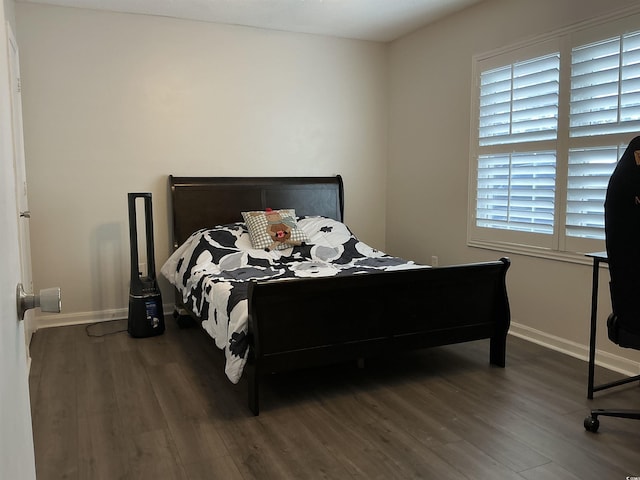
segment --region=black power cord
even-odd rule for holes
[[[85,329],[87,336],[92,337],[102,337],[115,334],[126,332],[127,328],[120,329],[106,332],[98,334],[90,332],[90,329],[98,325],[103,325],[118,322],[126,322],[128,319],[117,319],[115,320],[105,321],[101,322],[97,322],[90,324],[86,325]]]

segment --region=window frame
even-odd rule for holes
[[[571,137],[569,129],[569,115],[571,88],[571,56],[573,48],[635,31],[640,31],[640,6],[634,6],[606,16],[489,52],[472,56],[472,76],[468,202],[467,246],[527,255],[577,263],[588,263],[585,253],[605,250],[605,240],[566,236],[569,153],[571,149],[592,148],[606,146],[625,146],[640,132],[578,137]],[[479,130],[480,94],[480,74],[486,71],[556,52],[560,52],[560,73],[557,139],[511,144],[502,144],[488,147],[480,146]],[[506,153],[551,150],[556,152],[554,232],[549,235],[482,227],[476,225],[478,167],[478,156],[488,153]]]

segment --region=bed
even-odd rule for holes
[[[227,377],[235,384],[244,376],[248,385],[248,406],[255,416],[259,413],[259,388],[263,375],[291,370],[361,359],[415,349],[486,339],[490,342],[490,363],[504,368],[510,315],[506,286],[506,273],[510,265],[510,259],[433,268],[423,266],[379,252],[358,239],[343,222],[344,190],[342,177],[183,177],[169,176],[172,213],[172,235],[174,251],[160,271],[176,288],[176,317],[183,323],[186,315],[200,322],[221,349],[225,349]],[[288,225],[289,215],[295,216],[284,240],[281,231],[271,236],[267,248],[256,248],[252,214],[263,221],[262,214],[273,224],[272,217],[277,213],[279,225]],[[294,242],[296,235],[301,235],[302,241]]]

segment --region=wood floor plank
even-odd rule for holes
[[[76,451],[78,444],[77,430],[78,424],[77,413],[78,409],[77,398],[77,360],[76,329],[65,330],[52,328],[51,331],[37,332],[41,340],[36,346],[44,351],[35,355],[36,362],[41,361],[42,365],[36,365],[36,371],[40,371],[38,381],[38,394],[32,398],[32,415],[34,446],[36,453],[36,470],[38,478],[78,479],[78,465]]]
[[[186,464],[185,469],[187,476],[190,480],[209,480],[213,479],[236,480],[244,480],[245,477],[241,474],[232,458],[229,455],[221,457],[213,457],[199,461],[200,462]]]
[[[370,405],[374,406],[380,413],[379,421],[394,425],[410,434],[426,447],[444,444],[461,440],[462,438],[456,430],[448,427],[447,423],[442,421],[444,417],[443,412],[436,402],[425,402],[419,397],[410,394],[411,390],[409,385],[395,385],[388,387],[381,385],[371,392],[365,392],[361,394]]]
[[[550,460],[513,435],[496,426],[496,414],[488,412],[481,407],[480,401],[470,398],[463,392],[445,379],[432,379],[427,386],[421,385],[410,385],[413,394],[407,394],[407,398],[414,398],[434,415],[449,429],[457,433],[459,437],[483,450],[489,455],[513,471],[520,471],[548,463]]]
[[[176,446],[176,451],[180,458],[183,464],[188,464],[201,463],[219,457],[227,457],[229,454],[226,445],[219,434],[215,423],[204,420],[199,421],[181,421],[177,422],[173,421],[169,422],[169,428]]]
[[[338,417],[324,408],[322,402],[318,405],[307,406],[303,414],[308,425],[322,444],[333,456],[338,464],[343,465],[346,471],[355,479],[387,480],[402,479],[403,475],[397,468],[395,462],[379,450],[379,445],[374,441],[344,422],[342,417]]]
[[[255,418],[247,418],[231,420],[219,429],[230,453],[243,477],[248,480],[253,479],[280,479],[287,478],[288,468],[286,460],[277,450],[269,438],[263,425]]]
[[[117,415],[118,409],[113,374],[114,373],[109,363],[109,350],[104,342],[96,343],[81,343],[77,344],[77,359],[78,363],[77,374],[78,416],[108,412]]]
[[[133,435],[156,430],[166,429],[168,425],[144,366],[142,360],[135,350],[122,352],[118,355],[110,355],[110,363],[112,371],[117,407],[126,434]]]
[[[401,478],[428,478],[451,479],[460,478],[460,474],[446,462],[435,454],[428,448],[422,448],[411,434],[381,416],[379,406],[371,400],[376,393],[353,391],[347,396],[334,397],[331,402],[325,402],[324,407],[347,422],[358,437],[368,439],[372,450],[378,455],[384,457],[393,464],[393,468],[399,473]],[[348,406],[347,414],[340,413],[342,406]],[[354,397],[358,402],[353,402]]]
[[[82,479],[103,480],[127,479],[128,464],[121,420],[117,415],[113,415],[108,412],[79,416],[78,423],[78,477]]]
[[[191,384],[184,375],[180,367],[177,363],[171,362],[160,365],[153,365],[148,371],[148,376],[165,418],[169,421],[179,422],[184,420],[189,421],[193,421],[202,420],[206,418],[205,404],[201,403],[198,399],[194,397],[195,390]]]
[[[344,466],[336,462],[334,456],[324,446],[313,430],[301,416],[305,405],[297,405],[289,408],[276,410],[273,415],[265,416],[259,419],[260,423],[264,426],[266,435],[280,455],[285,458],[288,466],[288,478],[294,478],[342,479],[350,477]]]
[[[521,476],[528,480],[580,480],[580,478],[574,475],[558,465],[551,462],[550,463],[528,470],[521,472]]]
[[[155,480],[159,479],[168,480],[182,480],[188,478],[177,454],[176,447],[169,430],[156,430],[135,435],[126,439],[127,451],[128,473],[127,478],[133,480]]]
[[[33,427],[34,447],[36,454],[36,470],[38,478],[65,479],[78,479],[77,449],[78,445],[78,425],[75,375],[61,372],[55,374],[48,376],[43,376],[40,381],[40,389],[43,393],[37,397],[37,402],[33,407],[34,414],[32,418]]]
[[[454,468],[464,475],[475,480],[492,480],[496,479],[511,480],[522,480],[521,476],[480,449],[466,441],[462,440],[432,447],[439,457],[444,459]]]

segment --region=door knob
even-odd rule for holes
[[[39,295],[29,294],[24,291],[23,285],[19,283],[16,290],[17,304],[17,311],[19,319],[23,321],[26,310],[38,307],[44,312],[59,313],[61,310],[61,294],[59,286],[40,290]]]

